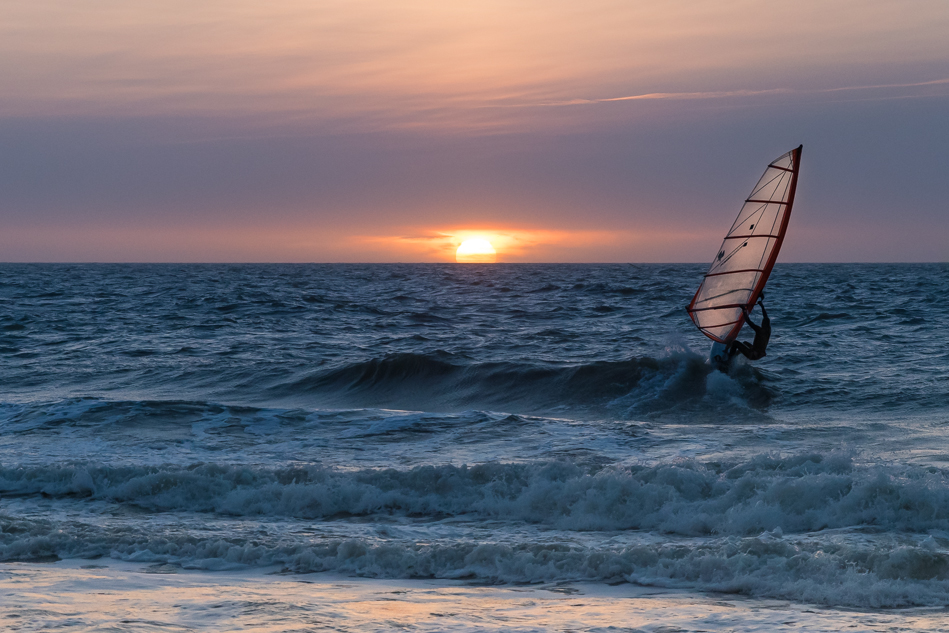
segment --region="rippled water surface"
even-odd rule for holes
[[[949,603],[949,328],[949,265],[785,265],[776,267],[766,293],[775,332],[766,359],[716,372],[706,361],[710,342],[695,330],[684,310],[705,269],[696,265],[1,265],[0,274],[0,562],[114,560],[210,574],[220,570],[326,571],[358,577],[501,583],[623,583],[688,592],[728,592],[752,599],[864,609],[941,606]]]

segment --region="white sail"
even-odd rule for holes
[[[752,308],[766,283],[784,238],[793,203],[802,149],[802,145],[771,162],[745,202],[737,218],[725,237],[703,281],[687,309],[696,326],[707,336],[718,342],[727,343],[735,338],[743,325],[742,307]]]

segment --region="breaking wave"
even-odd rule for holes
[[[607,412],[613,416],[713,413],[725,410],[738,415],[766,408],[772,398],[760,372],[739,362],[729,376],[714,371],[702,356],[682,351],[665,358],[642,357],[621,361],[568,365],[504,362],[470,363],[459,357],[445,352],[428,354],[399,353],[318,372],[271,388],[271,396],[287,398],[315,398],[322,404],[367,407],[379,406],[435,411],[487,408],[519,413],[543,413],[568,410],[573,414],[601,415]]]
[[[88,521],[89,513],[75,512],[70,520],[38,520],[0,513],[0,561],[27,561],[103,557],[208,570],[274,565],[293,573],[332,571],[371,577],[473,579],[484,582],[604,581],[721,591],[838,605],[884,607],[944,604],[949,598],[949,472],[931,468],[861,466],[841,454],[809,454],[788,457],[762,456],[737,464],[678,462],[649,467],[585,469],[564,462],[346,471],[311,467],[276,469],[198,464],[189,467],[113,468],[93,464],[0,470],[1,493],[8,499],[62,498],[106,508],[104,517],[122,515],[121,506],[171,513],[168,521],[153,521],[147,529],[132,522]],[[183,529],[187,524],[202,525],[201,513],[217,513],[220,529]],[[346,529],[332,531],[335,524],[372,526],[369,535]],[[488,532],[474,527],[508,526]]]
[[[686,461],[648,466],[583,467],[567,462],[527,463],[489,463],[472,466],[420,466],[406,470],[388,469],[339,470],[311,465],[278,469],[231,465],[195,464],[190,466],[122,467],[88,464],[0,468],[0,494],[7,496],[70,497],[123,504],[154,511],[206,512],[243,517],[261,516],[306,519],[394,516],[439,520],[448,517],[525,522],[576,531],[647,530],[684,536],[725,535],[745,536],[773,529],[794,533],[859,526],[904,531],[949,530],[949,472],[933,468],[858,466],[843,454],[812,454],[789,457],[761,456],[745,463],[729,465]]]
[[[257,535],[240,542],[233,536],[199,538],[172,532],[160,536],[133,530],[109,530],[86,524],[72,524],[68,530],[37,522],[16,521],[0,516],[0,558],[9,561],[52,561],[61,557],[108,558],[210,571],[256,567],[280,566],[285,572],[306,573],[329,571],[367,577],[467,579],[496,583],[524,583],[578,581],[629,582],[645,585],[718,591],[852,607],[902,607],[944,604],[949,598],[949,559],[944,548],[947,539],[840,538],[821,542],[784,536],[778,531],[742,538],[708,539],[701,542],[671,541],[590,548],[569,543],[412,542],[358,538],[335,538],[289,543]]]

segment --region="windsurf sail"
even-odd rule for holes
[[[700,286],[687,309],[694,323],[706,336],[720,343],[728,343],[736,338],[744,322],[742,307],[750,309],[754,306],[768,279],[784,239],[794,200],[798,177],[802,145],[771,162],[745,202],[736,220],[727,234]]]

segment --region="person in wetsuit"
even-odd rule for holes
[[[742,307],[746,323],[750,326],[755,333],[754,339],[752,343],[742,342],[737,340],[730,342],[727,352],[728,359],[740,352],[751,361],[758,360],[766,355],[766,350],[771,334],[771,324],[763,303],[764,298],[763,293],[758,302],[762,312],[762,321],[760,326],[755,324],[751,320],[750,315],[746,307]]]

